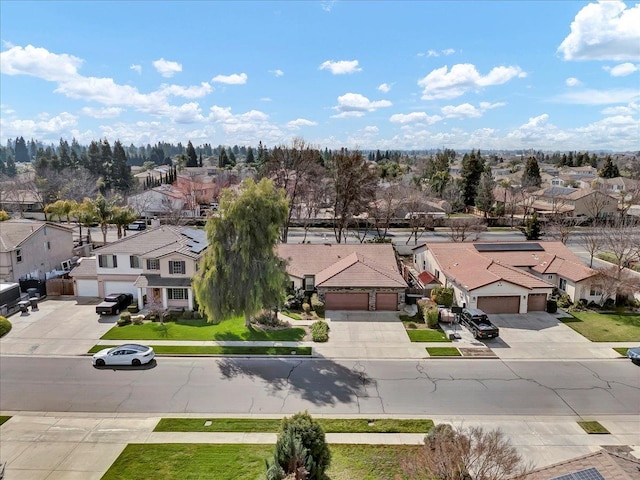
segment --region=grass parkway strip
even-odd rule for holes
[[[640,341],[640,315],[629,313],[625,314],[611,313],[602,313],[594,311],[579,311],[571,312],[574,318],[562,318],[561,321],[588,339],[593,342],[635,342]]]
[[[311,347],[256,346],[202,346],[180,345],[151,345],[155,353],[161,355],[263,355],[284,356],[293,355],[311,356],[312,351]],[[117,345],[95,345],[87,352],[91,354],[95,353],[103,349],[115,347]]]
[[[214,418],[210,419],[202,418],[162,418],[153,431],[160,432],[237,432],[270,433],[278,432],[282,422],[281,419]],[[341,419],[319,418],[314,421],[317,421],[326,433],[428,433],[434,425],[433,421],[428,419]]]
[[[198,479],[219,480],[256,480],[265,478],[265,460],[272,460],[274,445],[236,444],[128,444],[101,480],[136,480],[154,478],[166,480],[194,480]],[[329,446],[333,457],[328,472],[328,480],[392,480],[406,478],[402,474],[401,464],[403,459],[418,453],[422,446],[418,445],[361,445],[338,444]]]

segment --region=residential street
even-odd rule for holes
[[[24,357],[3,356],[0,366],[0,411],[19,411],[131,413],[145,412],[262,414],[288,414],[307,409],[310,413],[414,415],[640,415],[640,368],[623,359],[595,361],[511,361],[489,360],[365,361],[336,361],[315,359],[159,358],[152,368],[95,369],[88,358]]]

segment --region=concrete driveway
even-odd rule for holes
[[[100,318],[95,312],[95,305],[98,301],[87,304],[79,305],[76,299],[48,299],[38,303],[38,309],[34,311],[30,309],[28,313],[17,313],[8,318],[12,324],[12,330],[6,335],[0,339],[0,353],[4,355],[76,355],[86,353],[102,335],[116,324],[118,316],[111,316]]]
[[[525,314],[492,314],[488,316],[500,329],[500,338],[484,342],[501,358],[506,359],[524,358],[537,359],[573,359],[596,358],[616,358],[620,356],[607,344],[593,343],[563,323],[554,315],[544,312],[532,312]]]

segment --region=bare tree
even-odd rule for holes
[[[360,151],[351,152],[343,148],[332,156],[331,164],[329,169],[333,187],[334,235],[338,244],[346,237],[346,231],[353,216],[358,215],[366,210],[371,201],[375,198],[375,193],[377,182],[377,175],[367,164],[364,157]]]
[[[448,219],[448,225],[450,229],[448,234],[453,242],[464,242],[468,240],[472,241],[476,241],[480,233],[485,229],[484,223],[481,218],[471,217],[461,217],[457,218]]]
[[[609,299],[613,299],[617,302],[622,299],[627,299],[640,291],[640,277],[635,273],[627,269],[619,270],[614,266],[598,270],[597,274],[593,279],[593,286],[599,287],[602,293],[601,302],[603,306]]]
[[[265,163],[262,174],[267,177],[272,179],[277,187],[285,190],[289,204],[289,211],[287,220],[281,231],[281,242],[287,242],[290,223],[300,196],[303,195],[303,187],[309,184],[309,180],[313,178],[317,181],[321,175],[320,152],[306,144],[302,138],[294,138],[290,147],[280,146],[273,149],[270,153],[268,161]]]
[[[472,427],[465,429],[442,424],[435,427],[425,438],[425,444],[418,454],[414,454],[402,460],[402,469],[409,479],[416,480],[427,478],[439,480],[500,480],[524,478],[533,468],[523,458],[500,429],[486,431],[480,427]]]
[[[589,267],[592,268],[593,266],[593,259],[598,252],[602,249],[603,243],[603,239],[598,229],[590,228],[587,230],[583,231],[580,237],[580,243],[590,255],[590,262]]]
[[[545,232],[553,238],[565,244],[566,244],[569,238],[574,231],[576,226],[583,221],[579,218],[558,216],[551,219],[544,225],[546,225]]]
[[[388,188],[380,189],[376,192],[376,200],[370,205],[369,212],[369,218],[375,229],[378,237],[385,238],[392,220],[396,217],[399,204],[403,195],[401,187],[393,185]]]

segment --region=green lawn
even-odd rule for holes
[[[254,329],[247,329],[244,325],[244,318],[236,317],[216,324],[210,324],[205,319],[195,320],[184,320],[162,324],[158,322],[147,322],[141,325],[130,325],[118,327],[114,327],[101,337],[101,339],[112,340],[191,340],[236,341],[240,340],[251,341],[301,341],[305,335],[305,329],[298,327],[275,331],[265,331]]]
[[[433,357],[436,356],[461,356],[460,351],[455,347],[426,347],[428,354]]]
[[[11,417],[12,416],[0,416],[0,425],[1,425],[8,421]]]
[[[451,342],[447,337],[442,331],[433,329],[406,329],[407,333],[409,337],[412,342]]]
[[[596,421],[581,421],[577,422],[580,426],[586,433],[591,434],[609,434],[610,432],[602,425]]]
[[[216,418],[209,419],[203,418],[162,418],[154,430],[162,432],[276,432],[280,429],[281,419]],[[427,433],[433,426],[433,421],[426,419],[337,419],[321,418],[315,420],[321,425],[326,433]],[[211,422],[210,426],[205,426],[205,421]]]
[[[261,480],[265,478],[265,459],[272,459],[273,445],[231,444],[128,444],[101,480],[153,480],[157,479],[170,480]],[[407,478],[401,474],[400,460],[416,452],[422,447],[418,445],[331,445],[332,464],[328,472],[329,480],[399,480]]]
[[[573,318],[569,318],[561,319],[561,321],[588,339],[594,342],[613,342],[640,341],[640,315],[636,314],[601,313],[592,311],[587,311],[583,312],[572,312]]]
[[[627,354],[628,348],[626,347],[618,347],[613,349],[618,353],[623,356],[626,356]]]
[[[311,355],[312,351],[311,347],[290,347],[246,346],[199,346],[177,345],[151,345],[156,354],[177,355],[273,355],[277,356],[296,355]],[[105,348],[110,348],[116,345],[95,345],[89,350],[89,354],[95,353]]]

